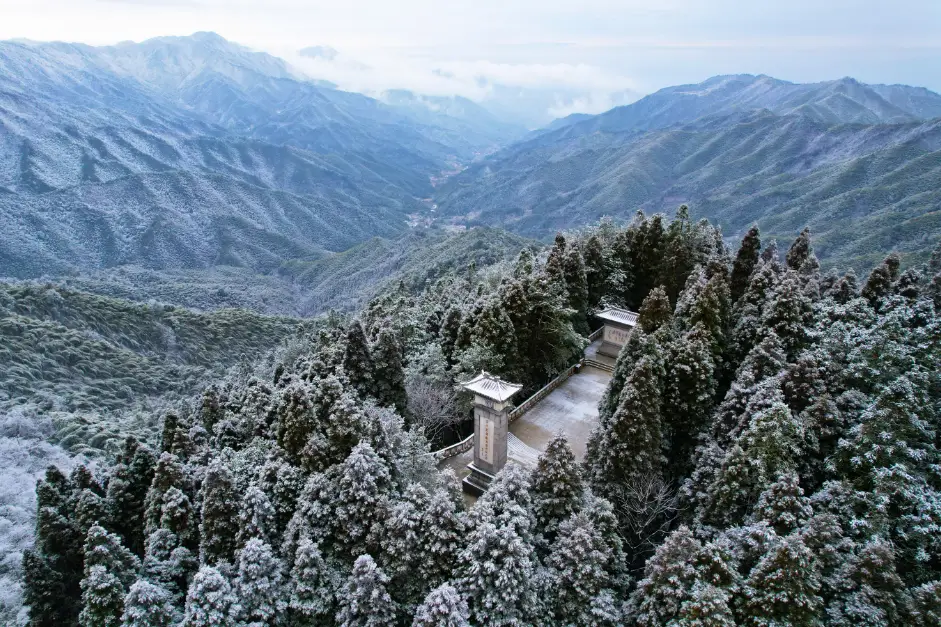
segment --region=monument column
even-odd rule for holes
[[[474,435],[473,461],[468,466],[471,474],[464,479],[464,487],[466,491],[479,495],[488,487],[496,474],[505,466],[507,459],[508,423],[508,400],[523,387],[506,382],[485,372],[481,372],[478,376],[471,380],[460,384],[462,388],[473,393]]]

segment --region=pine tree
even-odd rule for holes
[[[786,258],[787,267],[794,271],[805,275],[814,273],[819,270],[819,262],[814,254],[810,240],[810,233],[809,228],[804,228],[787,253]]]
[[[200,531],[201,544],[200,549],[200,561],[205,564],[214,565],[221,561],[233,562],[236,548],[236,539],[239,531],[238,518],[239,514],[237,498],[233,479],[226,465],[219,460],[209,465],[202,486],[202,494],[203,498]]]
[[[695,557],[703,547],[687,527],[683,526],[671,533],[659,547],[644,567],[644,578],[639,581],[629,600],[629,613],[638,627],[657,627],[666,625],[679,616],[682,604],[696,580]]]
[[[451,306],[448,310],[446,315],[442,324],[440,340],[442,351],[450,367],[455,364],[454,355],[457,342],[458,333],[462,323],[462,316],[461,309],[456,306]]]
[[[837,627],[874,627],[882,625],[900,625],[906,623],[905,619],[911,610],[905,584],[896,572],[892,547],[884,541],[878,539],[865,544],[851,560],[847,561],[837,578],[842,588],[827,608],[828,623]]]
[[[167,529],[158,529],[147,538],[143,566],[143,574],[148,580],[165,588],[176,599],[183,600],[187,589],[187,582],[198,566],[198,561],[190,550],[181,546],[177,537]]]
[[[639,361],[625,384],[617,410],[611,419],[608,429],[603,433],[598,452],[593,455],[597,462],[593,478],[597,490],[603,495],[609,492],[612,487],[640,478],[661,476],[663,463],[661,450],[663,430],[660,408],[660,387],[661,371],[651,358],[645,356]]]
[[[654,342],[648,341],[648,336],[644,333],[642,328],[635,327],[629,336],[627,341],[621,349],[616,360],[612,375],[599,403],[599,421],[602,426],[606,426],[617,409],[624,386],[629,376],[642,356],[653,349]]]
[[[182,489],[185,485],[183,468],[178,457],[170,453],[164,452],[160,456],[155,469],[154,476],[144,501],[144,536],[149,535],[159,527],[164,503],[164,495],[172,488]]]
[[[846,274],[837,281],[829,291],[829,295],[839,304],[846,304],[853,299],[859,296],[860,290],[857,277],[854,271],[851,268]]]
[[[588,319],[588,288],[587,275],[583,259],[578,247],[577,243],[573,243],[566,252],[563,264],[563,270],[568,300],[568,306],[574,313],[572,318],[574,331],[586,336],[589,334]]]
[[[799,486],[797,473],[788,472],[781,475],[761,496],[756,506],[756,517],[769,523],[775,530],[778,535],[783,537],[802,528],[813,512],[808,499],[803,496],[804,492]]]
[[[584,262],[586,277],[588,301],[588,308],[593,309],[599,305],[605,293],[605,287],[607,280],[607,267],[604,248],[600,238],[596,235],[592,235],[587,241],[584,254]]]
[[[175,621],[175,610],[172,596],[167,590],[144,579],[138,579],[131,587],[123,602],[124,608],[121,627],[171,627]]]
[[[211,566],[202,566],[196,574],[188,590],[182,627],[224,627],[232,624],[230,613],[235,601],[231,586],[227,578],[217,569]]]
[[[740,624],[756,627],[776,627],[782,625],[820,625],[822,617],[822,600],[819,596],[820,583],[813,556],[799,536],[793,535],[784,539],[765,556],[752,571],[745,585]]]
[[[451,584],[445,583],[429,592],[424,601],[416,612],[411,627],[471,627],[468,620],[469,610],[466,602]]]
[[[292,616],[291,624],[307,626],[311,627],[329,623],[336,613],[336,593],[340,587],[339,573],[326,563],[318,547],[310,538],[305,536],[298,545],[289,585],[289,594],[288,607]]]
[[[609,558],[600,535],[586,514],[581,513],[574,515],[562,523],[548,560],[550,589],[549,594],[553,615],[558,624],[586,625],[592,622],[591,614],[592,602],[604,589],[612,587],[607,567]]]
[[[900,259],[897,254],[893,253],[884,260],[882,264],[873,269],[861,291],[861,296],[869,301],[874,308],[878,309],[891,292],[893,282],[897,280],[900,263]]]
[[[666,291],[663,286],[653,288],[644,300],[640,309],[637,323],[644,332],[649,334],[653,333],[671,321],[673,313],[673,309]]]
[[[346,339],[346,346],[343,361],[344,372],[352,385],[361,395],[368,396],[374,395],[375,385],[373,369],[374,368],[369,346],[362,324],[359,320],[353,320],[348,327]]]
[[[689,598],[682,603],[677,618],[669,623],[669,627],[735,627],[736,623],[730,607],[731,603],[731,597],[727,591],[719,587],[706,583],[696,582],[689,593]]]
[[[112,529],[121,535],[126,546],[139,556],[143,556],[144,546],[143,526],[144,504],[146,495],[153,478],[156,459],[150,449],[142,445],[132,437],[128,437],[125,443],[123,452],[114,468],[108,484],[107,493],[107,503]]]
[[[565,286],[565,255],[567,244],[565,237],[561,233],[557,233],[554,240],[554,244],[549,253],[545,267],[545,271],[550,280],[561,287]]]
[[[386,589],[388,578],[377,566],[371,555],[365,554],[357,558],[351,575],[341,591],[336,621],[339,627],[391,627],[396,624],[396,607]]]
[[[537,566],[533,560],[532,545],[521,538],[517,531],[523,521],[512,521],[498,526],[484,518],[472,533],[461,559],[462,568],[459,589],[468,602],[471,624],[498,627],[536,623],[541,612],[538,590]]]
[[[734,262],[730,280],[730,295],[733,303],[738,301],[747,289],[752,273],[759,263],[761,243],[759,230],[757,225],[753,225],[744,236]]]
[[[714,401],[716,384],[715,377],[716,369],[711,349],[709,332],[700,322],[695,327],[671,345],[667,368],[664,398],[664,415],[668,417],[672,476],[681,477],[688,473],[692,454],[698,437],[708,423]]]
[[[124,608],[125,590],[117,576],[109,572],[102,566],[93,566],[85,570],[86,574],[81,583],[82,591],[82,608],[79,618],[79,624],[83,627],[120,627]]]
[[[372,530],[385,519],[388,506],[388,492],[391,486],[391,478],[387,466],[368,443],[358,444],[342,465],[336,485],[336,496],[333,503],[335,517],[332,523],[339,541],[346,545],[353,555],[364,552],[375,539],[371,538]]]
[[[266,494],[256,486],[251,486],[245,493],[239,510],[237,543],[237,547],[245,547],[253,538],[269,544],[273,542],[276,537],[276,523],[274,510]]]
[[[381,405],[393,407],[401,416],[406,416],[407,397],[405,390],[405,376],[403,368],[403,357],[401,344],[394,330],[388,327],[381,329],[376,343],[372,348],[374,384],[377,399]]]
[[[239,552],[238,561],[238,574],[233,587],[235,598],[231,613],[240,624],[252,627],[272,627],[279,624],[286,605],[283,598],[282,577],[283,565],[275,556],[270,546],[259,538],[251,538]]]
[[[531,490],[537,533],[541,534],[549,544],[553,543],[558,526],[579,510],[584,499],[584,489],[579,467],[564,435],[560,433],[551,440],[546,449],[540,456],[532,476]]]
[[[110,533],[100,526],[93,526],[89,531],[84,547],[84,577],[81,582],[82,596],[82,610],[79,616],[79,623],[84,627],[116,627],[120,625],[124,607],[124,599],[131,584],[135,579],[140,567],[140,561],[122,545],[118,536]]]
[[[50,466],[36,487],[37,509],[34,546],[23,553],[24,602],[29,606],[30,623],[34,625],[75,625],[82,605],[80,583],[83,576],[83,545],[85,537],[73,517],[74,485],[57,467]]]
[[[784,403],[776,401],[769,407],[754,414],[747,429],[741,434],[727,452],[715,482],[709,489],[709,506],[706,517],[711,523],[724,527],[740,524],[744,517],[760,496],[781,474],[792,471],[797,467],[795,458],[800,452],[799,446],[804,437],[803,426],[792,414]]]
[[[768,301],[763,312],[759,336],[773,331],[781,341],[787,355],[793,358],[808,344],[808,332],[813,323],[812,303],[806,296],[796,275],[789,273],[783,277]]]
[[[912,615],[914,627],[929,627],[941,624],[941,579],[923,584],[911,590],[912,600]]]
[[[197,520],[196,513],[189,499],[182,491],[175,487],[171,487],[164,495],[163,502],[161,509],[160,527],[171,531],[179,540],[181,544],[192,550],[196,550],[198,546]]]

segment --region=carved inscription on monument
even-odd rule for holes
[[[609,326],[605,326],[604,331],[604,340],[617,345],[624,345],[627,341],[630,332],[629,330],[617,328]]]
[[[494,423],[482,412],[477,412],[478,428],[478,456],[481,460],[491,464],[494,463],[493,447],[494,429]]]

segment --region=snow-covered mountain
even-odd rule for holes
[[[370,236],[392,234],[404,228],[408,218],[432,192],[431,178],[511,138],[513,130],[479,115],[471,121],[440,110],[421,115],[400,103],[394,106],[360,95],[327,88],[299,77],[280,59],[251,51],[209,32],[186,37],[170,37],[106,47],[60,43],[0,42],[0,255],[5,275],[30,276],[73,268],[93,268],[132,262],[155,267],[199,267],[219,262],[267,268],[288,256],[316,255],[320,250],[342,250]]]

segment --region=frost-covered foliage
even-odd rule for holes
[[[395,289],[370,304],[354,323],[330,322],[265,376],[230,379],[208,389],[184,412],[167,415],[154,448],[128,440],[112,469],[47,472],[37,489],[36,543],[24,558],[25,588],[32,624],[119,623],[135,617],[143,598],[154,598],[162,613],[185,625],[553,625],[929,625],[938,613],[941,510],[938,439],[941,329],[931,292],[917,289],[923,283],[901,274],[874,302],[823,280],[805,233],[788,257],[788,265],[750,250],[735,263],[708,226],[682,222],[643,218],[623,230],[606,224],[583,235],[558,238],[546,262],[526,251],[513,266],[501,265],[446,276],[417,294]],[[447,388],[481,363],[534,389],[581,347],[578,308],[587,302],[649,303],[647,333],[638,327],[618,361],[584,465],[577,463],[564,438],[555,438],[532,470],[509,464],[468,513],[451,477],[435,470],[421,419],[411,422],[407,395],[416,380]],[[583,256],[584,274],[570,263],[573,249]]]

